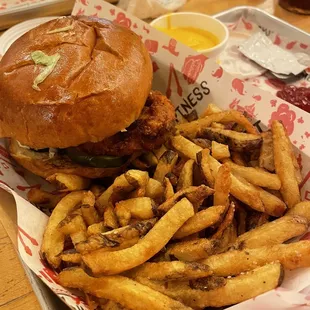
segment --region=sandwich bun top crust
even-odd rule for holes
[[[78,145],[87,142],[97,142],[113,135],[119,131],[127,127],[139,117],[151,88],[152,78],[152,65],[149,54],[138,35],[127,29],[103,19],[84,17],[64,17],[45,23],[30,31],[14,42],[0,62],[0,137],[10,137],[18,140],[21,144],[37,149],[50,147],[57,148],[64,148]],[[33,89],[34,82],[40,73],[47,69],[48,64],[35,64],[32,55],[33,51],[41,51],[48,56],[54,55],[59,58],[51,72],[42,82],[37,85],[39,89]]]

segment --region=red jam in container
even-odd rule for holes
[[[305,111],[310,113],[310,88],[302,87],[298,87],[291,85],[287,85],[283,87],[283,89],[278,91],[277,94],[278,97],[288,102],[289,102]]]

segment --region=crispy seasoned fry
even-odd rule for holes
[[[242,166],[246,167],[247,165],[246,161],[245,160],[240,152],[231,152],[231,158],[234,163],[240,166]]]
[[[231,177],[230,168],[225,162],[219,169],[216,175],[215,183],[214,188],[215,191],[214,196],[214,202],[213,200],[214,205],[218,205],[227,206],[229,205],[229,195],[231,188]]]
[[[104,220],[103,222],[105,227],[112,229],[115,229],[119,227],[118,221],[114,209],[110,204],[109,206],[107,206],[104,212]]]
[[[113,248],[117,248],[117,250],[123,249],[133,245],[138,242],[140,237],[144,236],[156,223],[156,219],[152,219],[144,221],[138,222],[134,224],[123,227],[106,232],[91,235],[87,240],[76,245],[77,252],[84,254],[95,250],[104,248],[109,251]]]
[[[229,207],[224,219],[219,226],[216,232],[212,237],[212,239],[220,239],[222,236],[224,232],[232,223],[234,219],[235,210],[235,206],[233,202],[232,202]],[[226,211],[226,206],[225,209]]]
[[[158,160],[156,156],[155,156],[153,152],[150,152],[143,154],[143,161],[145,161],[146,162],[148,166],[153,167],[151,166],[156,166],[158,164]]]
[[[153,280],[160,280],[164,281],[180,279],[181,280],[188,280],[206,277],[210,276],[212,273],[206,264],[202,264],[194,262],[190,262],[172,261],[173,262],[168,262],[146,263],[134,269],[129,271],[126,275],[134,279],[138,277],[144,277]]]
[[[152,151],[157,158],[159,160],[166,151],[168,150],[166,146],[164,145],[161,146],[161,147],[157,149]]]
[[[89,187],[90,183],[90,179],[87,179],[76,175],[72,175],[61,173],[55,173],[47,178],[46,180],[51,183],[55,184],[58,188],[59,192],[68,192],[86,189]]]
[[[202,148],[194,143],[187,139],[182,136],[178,135],[179,136],[173,136],[171,139],[171,143],[174,149],[180,153],[187,158],[192,159],[196,161],[196,154],[201,151],[202,151]]]
[[[203,176],[204,177],[207,184],[209,186],[214,189],[215,179],[211,171],[208,158],[209,160],[210,153],[209,149],[205,149],[198,153],[197,154],[197,162],[199,166]]]
[[[164,182],[164,186],[165,190],[164,191],[164,195],[165,201],[174,196],[175,192],[174,194],[174,189],[170,181],[171,180],[166,177],[165,176]]]
[[[220,160],[231,157],[230,156],[230,152],[228,146],[217,142],[216,141],[212,141],[211,152],[212,150],[212,155],[215,159]]]
[[[125,310],[128,308],[125,308],[121,305],[120,304],[110,300],[104,305],[104,310]]]
[[[115,213],[121,226],[127,226],[131,218],[140,219],[140,220],[149,219],[155,216],[153,211],[156,210],[156,205],[152,199],[148,197],[137,197],[139,198],[134,198],[121,201],[116,204],[115,209]]]
[[[164,188],[162,184],[156,180],[150,177],[147,185],[146,188],[145,196],[153,199],[157,201],[157,200],[162,198],[164,193]]]
[[[74,213],[70,214],[58,224],[57,229],[61,231],[64,235],[70,235],[71,240],[74,245],[78,244],[78,243],[86,240],[87,238],[86,230],[86,226],[82,216],[78,214]]]
[[[190,309],[181,303],[143,285],[128,278],[121,276],[107,276],[99,278],[94,278],[89,276],[80,268],[70,268],[61,272],[58,276],[59,283],[65,287],[81,289],[86,292],[99,298],[108,298],[130,309],[143,310],[147,309],[162,310],[178,309],[181,310]]]
[[[162,249],[168,242],[175,233],[194,213],[193,206],[188,200],[184,198],[172,207],[138,243],[130,248],[114,252],[103,252],[99,250],[93,252],[82,256],[84,262],[92,271],[95,275],[106,274],[106,275],[119,273],[135,267],[145,262]]]
[[[298,185],[302,182],[303,179],[301,173],[300,169],[301,169],[298,163],[296,156],[294,152],[293,146],[292,142],[291,144],[289,139],[288,138],[289,142],[289,143],[291,151],[291,156],[292,160],[295,170],[295,175]]]
[[[231,162],[227,162],[227,165],[229,165],[231,169],[234,174],[237,174],[252,184],[259,186],[264,187],[271,189],[278,190],[281,188],[281,182],[279,178],[276,174],[272,174],[260,168],[246,167],[242,167],[238,165]]]
[[[91,185],[89,190],[93,193],[96,199],[100,197],[103,192],[105,191],[105,187],[102,186],[98,184],[93,184]]]
[[[220,243],[216,240],[213,240],[202,238],[200,239],[192,240],[179,242],[171,245],[168,248],[165,255],[167,259],[175,257],[179,260],[191,262],[200,260],[214,254]]]
[[[270,217],[268,214],[254,211],[253,212],[249,212],[247,219],[247,231],[254,229],[268,222]]]
[[[191,289],[194,289],[204,291],[208,291],[217,289],[226,285],[227,281],[225,278],[216,276],[208,276],[210,277],[201,278],[190,281],[189,285]]]
[[[260,148],[262,142],[262,138],[258,135],[238,132],[230,130],[221,129],[215,128],[204,128],[201,132],[200,137],[206,138],[229,146],[229,149],[235,151],[239,152],[252,151]]]
[[[310,220],[310,202],[308,201],[302,201],[294,206],[293,208],[289,209],[286,215],[290,215],[292,216],[297,215],[306,218],[308,221],[309,224]]]
[[[180,301],[192,308],[197,309],[202,309],[206,307],[218,307],[231,305],[250,299],[275,288],[281,284],[283,279],[283,269],[280,263],[276,263],[272,264],[269,264],[233,278],[227,279],[226,285],[214,290],[207,291],[191,289],[189,285],[186,282],[172,281],[164,283],[157,281],[157,282],[142,278],[136,279],[141,283],[148,286],[153,289],[163,293],[172,298]]]
[[[261,135],[263,139],[263,140],[260,152],[259,161],[259,167],[264,168],[271,172],[275,172],[274,157],[273,140],[272,136],[272,132],[269,130],[270,131],[263,132]]]
[[[226,211],[226,206],[214,206],[198,212],[192,217],[184,223],[184,224],[176,233],[173,237],[175,239],[182,239],[182,238],[193,234],[211,226],[218,224],[221,219]]]
[[[193,168],[195,161],[191,159],[185,163],[181,172],[179,178],[177,185],[177,191],[186,188],[190,186],[193,186]]]
[[[60,256],[62,261],[69,263],[76,264],[80,264],[82,261],[81,255],[74,249],[70,250],[68,250],[61,253]]]
[[[63,251],[64,247],[65,235],[61,231],[57,229],[58,224],[80,203],[87,191],[79,191],[77,192],[72,192],[67,195],[58,203],[50,217],[44,233],[43,239],[40,252],[43,258],[54,268],[58,268],[61,262],[61,257],[57,256]]]
[[[263,212],[266,210],[260,196],[259,192],[256,187],[246,181],[242,178],[238,178],[231,174],[231,194],[241,201],[248,205],[252,208],[258,211]],[[219,169],[221,165],[218,161],[209,155],[208,160],[213,177],[216,178]]]
[[[214,191],[208,187],[204,185],[199,185],[201,186],[195,186],[189,187],[180,191],[179,191],[163,203],[157,209],[160,214],[160,212],[164,213],[171,209],[175,203],[181,199],[181,198],[185,197],[190,200],[190,202],[196,205],[197,204],[201,204],[203,200],[214,193]]]
[[[81,208],[81,212],[84,220],[88,226],[96,223],[100,222],[99,214],[98,213],[94,206],[95,202],[95,198],[94,194],[90,191],[88,191],[86,196],[85,197],[82,202]]]
[[[128,170],[124,175],[128,183],[137,189],[138,188],[143,188],[145,189],[148,183],[149,179],[149,177],[148,172],[136,170]]]
[[[238,201],[234,199],[233,201],[234,201],[236,208],[236,213],[235,211],[236,216],[235,216],[237,223],[237,232],[238,236],[241,235],[246,232],[247,228],[247,211],[241,205]]]
[[[200,115],[200,118],[203,118],[212,114],[213,114],[217,113],[222,112],[222,108],[221,110],[216,104],[210,103],[209,103],[206,110]]]
[[[170,151],[166,151],[159,160],[159,162],[156,168],[153,178],[158,181],[162,183],[167,173],[172,172],[172,171],[176,163],[178,158],[178,154],[176,152],[169,150]]]
[[[293,238],[301,235],[307,231],[308,227],[308,221],[304,218],[296,215],[292,216],[291,215],[287,215],[282,217],[271,222],[265,224],[238,237],[233,247],[237,249],[248,248],[256,248],[264,246],[269,245],[269,246],[282,243]]]
[[[31,188],[27,194],[28,201],[31,203],[36,205],[40,207],[43,207],[51,209],[55,208],[55,207],[58,203],[66,194],[67,193],[63,193],[53,194],[37,188]]]
[[[89,226],[88,225],[87,231],[87,235],[90,236],[96,234],[102,233],[108,231],[108,228],[104,226],[104,222],[100,222],[98,223],[93,224]]]
[[[310,241],[299,241],[299,242],[287,244],[280,244],[252,249],[228,251],[224,253],[211,256],[201,261],[203,263],[209,266],[214,273],[214,275],[221,276],[239,275],[239,274],[273,262],[280,262],[284,268],[291,270],[298,268],[306,267],[310,266]]]
[[[220,239],[218,239],[219,243],[216,253],[220,253],[228,250],[230,245],[234,243],[236,241],[237,237],[237,231],[235,223],[235,221],[233,221],[227,228],[223,230],[222,234]]]
[[[209,127],[213,128],[220,129],[225,129],[225,125],[217,122],[212,122],[211,126]]]
[[[272,124],[273,141],[274,153],[274,157],[275,169],[281,181],[281,190],[280,190],[285,202],[290,209],[295,205],[300,202],[300,194],[293,161],[292,158],[291,143],[288,138],[285,129],[282,124],[278,121],[273,121]]]
[[[217,122],[227,124],[225,123],[235,122],[243,126],[249,134],[257,135],[257,131],[256,129],[243,114],[237,111],[230,110],[226,111],[215,113],[195,121],[188,123],[177,125],[176,128],[178,133],[190,137],[195,137],[204,129],[210,126],[213,122]]]

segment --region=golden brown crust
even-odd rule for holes
[[[114,176],[118,175],[124,171],[130,162],[130,160],[124,165],[122,167],[114,168],[95,168],[82,166],[74,163],[68,157],[64,156],[57,156],[53,158],[49,158],[48,152],[37,152],[20,147],[16,141],[16,140],[11,139],[9,147],[10,152],[12,157],[22,166],[33,173],[40,176],[44,178],[59,172],[61,173],[72,174],[92,179],[99,178]]]
[[[114,24],[106,20],[96,18],[76,17],[65,17],[44,24],[28,32],[13,44],[0,62],[0,137],[12,137],[24,144],[36,149],[49,147],[64,148],[81,144],[89,141],[98,142],[129,126],[140,114],[151,87],[152,75],[152,69],[150,57],[140,38],[130,30]],[[37,91],[32,88],[33,81],[42,69],[42,65],[35,65],[30,56],[31,52],[41,50],[48,55],[60,54],[60,58],[55,68],[43,83],[39,84],[41,91]],[[73,29],[48,35],[48,31],[65,27],[72,25]]]

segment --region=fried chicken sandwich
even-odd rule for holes
[[[69,173],[91,178],[112,176],[124,169],[138,154],[160,147],[173,127],[175,116],[173,107],[169,100],[159,92],[151,91],[152,77],[153,73],[150,57],[139,36],[130,30],[103,19],[84,17],[63,17],[41,25],[16,40],[3,57],[0,63],[0,136],[10,138],[10,153],[17,162],[35,174],[46,177],[57,172]]]

